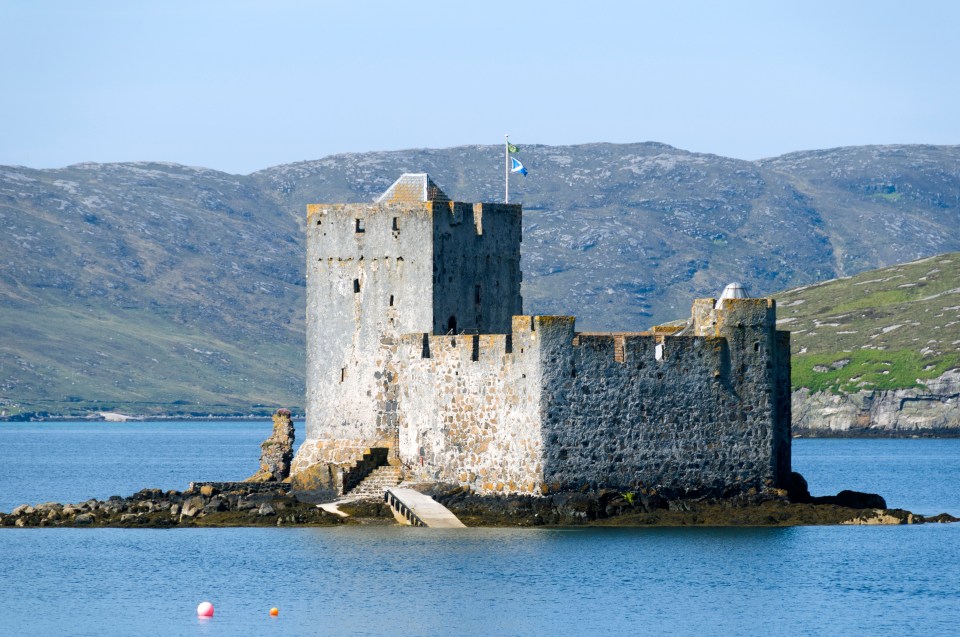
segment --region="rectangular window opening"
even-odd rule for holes
[[[356,233],[363,233],[365,232],[364,223],[363,219],[357,218],[356,221],[355,219],[356,223],[355,229]]]
[[[423,333],[422,338],[422,358],[430,358],[429,333]]]
[[[394,306],[394,295],[390,295],[389,298],[389,306],[392,307]]]
[[[344,367],[345,368],[341,368],[341,374],[340,381],[341,383],[344,382],[346,375],[346,368]]]
[[[482,304],[481,303],[481,287],[479,284],[475,286],[475,303],[478,305]]]
[[[353,284],[354,289],[354,293],[359,293],[360,291],[360,284],[359,279],[354,279]]]
[[[392,222],[392,229],[395,233],[399,231],[399,218],[397,217],[393,217]]]

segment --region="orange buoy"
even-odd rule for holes
[[[279,612],[278,608],[274,607],[270,609],[269,614],[274,617],[278,616]]]

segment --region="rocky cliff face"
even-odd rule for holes
[[[960,369],[953,369],[934,379],[925,382],[925,388],[863,391],[846,394],[836,394],[826,391],[812,392],[805,387],[793,393],[793,429],[795,434],[814,436],[861,436],[868,435],[891,436],[930,436],[941,435],[960,436]]]

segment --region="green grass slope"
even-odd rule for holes
[[[882,390],[921,387],[925,380],[936,378],[949,369],[960,368],[960,251],[791,290],[777,295],[778,327],[791,331],[793,388],[848,393],[871,389]]]
[[[0,412],[7,416],[28,413],[81,417],[96,411],[117,411],[128,414],[196,416],[250,414],[267,415],[281,405],[302,411],[302,374],[304,350],[288,342],[256,340],[242,334],[232,339],[179,324],[149,311],[133,309],[67,307],[48,306],[38,313],[34,307],[10,308],[0,313],[0,331],[4,336],[6,355],[0,358],[0,392],[15,399],[0,397]]]

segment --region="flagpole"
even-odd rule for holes
[[[505,135],[505,203],[509,203],[509,135]]]

